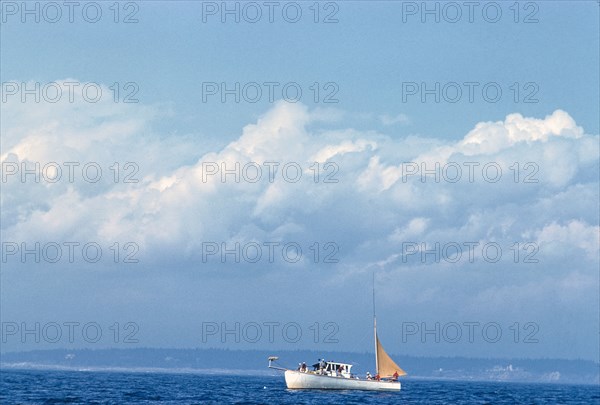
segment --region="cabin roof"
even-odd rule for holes
[[[352,367],[352,364],[344,363],[333,361],[326,361],[327,364],[341,365],[344,366]]]

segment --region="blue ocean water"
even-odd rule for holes
[[[3,370],[0,374],[0,403],[7,404],[215,404],[427,404],[600,404],[599,386],[544,384],[418,380],[404,380],[401,393],[346,391],[294,391],[285,389],[284,377],[186,374],[160,373],[14,370]]]

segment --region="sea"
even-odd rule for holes
[[[404,379],[401,392],[321,391],[302,391],[286,389],[283,376],[227,375],[180,373],[92,371],[36,370],[3,369],[0,373],[0,404],[7,404],[313,404],[317,405],[330,404],[556,404],[600,404],[600,387],[596,385],[577,385],[530,383],[430,380]]]

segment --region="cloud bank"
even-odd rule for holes
[[[178,273],[192,269],[200,274],[227,268],[224,279],[235,273],[235,284],[251,279],[280,280],[287,274],[300,281],[299,273],[308,270],[326,286],[361,286],[371,270],[379,272],[382,301],[419,313],[425,308],[439,316],[490,317],[517,314],[526,305],[534,319],[546,319],[545,310],[552,308],[559,318],[575,312],[582,325],[597,316],[597,305],[591,307],[589,299],[597,301],[599,232],[598,207],[599,136],[586,133],[566,111],[557,110],[540,119],[514,113],[497,122],[473,122],[473,129],[460,140],[435,139],[345,128],[339,113],[310,109],[303,105],[280,102],[242,129],[238,139],[206,152],[200,138],[164,135],[152,128],[166,115],[165,108],[115,103],[106,96],[94,105],[81,99],[50,105],[9,100],[3,107],[2,148],[2,240],[17,243],[96,242],[105,247],[133,241],[139,248],[135,254],[147,278],[168,276],[177,295]],[[28,256],[23,264],[18,255],[8,256],[2,272],[38,271],[41,265]],[[303,255],[295,262],[279,258],[281,246],[291,242],[302,248]],[[247,248],[237,264],[234,254],[222,256],[220,249],[237,245]],[[64,260],[54,267],[59,275],[62,268],[89,267],[89,263],[64,264]],[[385,125],[407,122],[408,116],[385,117]],[[258,245],[263,251],[256,264],[247,259]],[[22,176],[23,168],[37,168],[41,173]],[[95,265],[94,269],[115,266],[110,260]],[[274,246],[276,258],[268,261],[269,243]],[[94,181],[97,166],[103,171],[98,181]],[[73,182],[68,179],[69,163],[73,169]],[[57,165],[63,176],[54,182]],[[302,287],[312,288],[306,279]]]

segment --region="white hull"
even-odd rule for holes
[[[398,381],[393,382],[389,381],[381,381],[338,377],[301,372],[292,370],[285,370],[285,379],[287,388],[292,389],[326,389],[349,390],[362,390],[385,391],[399,391],[401,388],[401,383]]]

